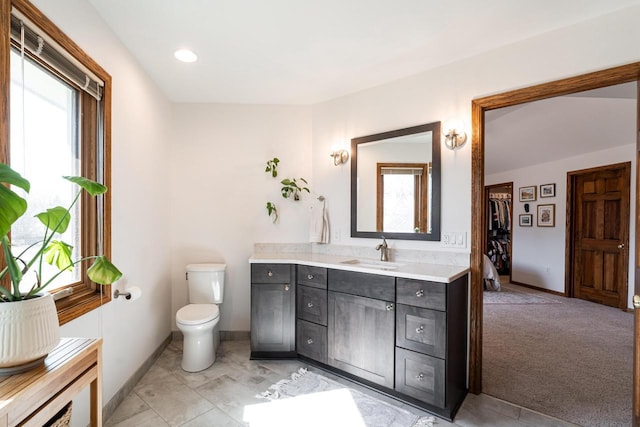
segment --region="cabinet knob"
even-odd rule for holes
[[[416,329],[416,333],[420,334],[424,332],[424,327],[425,326],[421,325],[417,328]]]
[[[392,311],[393,309],[393,304],[389,304],[387,305],[386,306],[386,310],[388,311]]]
[[[420,289],[422,290],[417,291],[416,293],[416,297],[423,297],[424,295],[424,290]]]
[[[425,375],[423,373],[419,373],[415,378],[420,381],[424,380]]]
[[[307,277],[308,280],[311,280],[315,277],[311,274],[308,274]]]
[[[311,308],[315,305],[313,303],[309,302],[308,304],[307,302],[307,307],[310,308]]]
[[[269,277],[272,277],[273,275],[272,271],[269,270],[267,274]]]
[[[308,340],[307,338],[307,344],[309,345],[313,344],[313,339],[309,338]]]
[[[289,285],[284,285],[284,289],[285,291],[289,291],[290,287]]]

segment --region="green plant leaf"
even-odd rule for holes
[[[58,240],[52,240],[49,244],[43,251],[43,255],[46,262],[50,265],[55,265],[60,270],[66,270],[71,271],[73,268],[73,262],[71,258],[73,246]]]
[[[266,208],[268,212],[268,216],[273,216],[272,222],[275,223],[278,219],[278,213],[276,205],[271,202],[267,202],[266,207]]]
[[[30,185],[29,181],[22,177],[18,172],[14,171],[11,167],[4,163],[0,163],[0,182],[3,183],[16,186],[23,189],[27,194],[30,190]]]
[[[71,216],[65,208],[59,206],[47,209],[47,211],[35,215],[47,228],[54,232],[63,233],[67,230],[69,224],[71,219]]]
[[[87,276],[94,282],[100,284],[111,284],[121,278],[122,274],[119,269],[103,256],[96,257],[94,262],[87,271]]]
[[[8,238],[5,234],[1,239],[4,255],[5,260],[10,277],[13,287],[13,298],[15,299],[20,297],[20,292],[19,285],[22,279],[23,275],[21,270],[14,257],[11,252],[10,243]]]
[[[78,176],[64,176],[63,178],[67,180],[76,184],[87,191],[91,196],[95,196],[103,194],[107,191],[107,187],[90,179]]]
[[[288,186],[293,185],[291,184],[295,184],[290,179],[286,178],[281,181],[281,184]]]
[[[30,183],[18,173],[11,169],[8,165],[0,163],[0,236],[4,236],[8,234],[13,223],[25,213],[27,209],[27,201],[9,188],[2,184],[14,185],[28,192],[30,189]]]

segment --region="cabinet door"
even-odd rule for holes
[[[327,268],[300,265],[296,268],[298,273],[297,276],[298,284],[304,285],[321,289],[327,289]]]
[[[396,361],[396,390],[419,400],[432,404],[441,408],[445,408],[445,360],[398,348],[397,348]]]
[[[295,292],[294,286],[287,284],[252,284],[251,297],[251,352],[289,352],[295,350],[295,338],[294,334],[295,322],[294,314]]]
[[[390,388],[394,388],[394,303],[335,292],[329,292],[328,301],[328,364],[367,380]]]
[[[323,289],[318,289],[305,286],[298,286],[297,291],[297,316],[298,318],[325,326],[327,325],[327,291]]]
[[[322,363],[327,363],[327,327],[302,320],[297,320],[297,351],[299,355],[305,356]]]
[[[397,312],[396,335],[396,342],[397,346],[423,353],[443,359],[446,357],[446,313],[441,311],[425,309],[399,304],[396,307]]]
[[[251,264],[251,283],[268,283],[272,284],[287,283],[291,283],[291,266],[287,264]]]

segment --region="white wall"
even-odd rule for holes
[[[349,147],[350,138],[456,117],[466,120],[469,127],[472,99],[640,60],[640,50],[636,41],[640,39],[640,27],[635,24],[640,18],[640,7],[633,7],[626,10],[520,42],[477,56],[394,82],[313,106],[313,178],[317,190],[327,195],[330,220],[332,224],[334,243],[371,246],[377,243],[367,239],[349,238],[349,166],[334,167],[327,155],[335,144]],[[471,148],[468,144],[454,153],[442,146],[442,232],[460,231],[470,232],[472,214],[480,209],[471,206]],[[444,250],[438,242],[392,241],[390,247]]]
[[[635,231],[636,151],[635,143],[612,149],[590,153],[575,157],[547,163],[526,168],[498,173],[485,177],[485,184],[489,185],[512,181],[514,186],[513,220],[512,231],[512,280],[546,289],[564,293],[566,218],[566,190],[567,172],[616,163],[631,162],[631,195],[629,224],[630,236],[634,236]],[[539,198],[534,202],[529,202],[530,211],[533,215],[533,227],[518,227],[519,214],[524,214],[524,203],[518,201],[518,188],[533,185],[539,188],[539,184],[556,183],[556,196],[552,198]],[[551,203],[556,205],[555,227],[536,227],[537,216],[536,205]],[[629,287],[633,288],[635,275],[633,262],[635,254],[635,244],[630,241],[629,254]],[[631,307],[633,292],[629,292],[629,307]]]
[[[188,263],[223,262],[227,264],[224,300],[221,309],[220,330],[249,331],[250,289],[249,259],[255,242],[301,242],[308,238],[309,209],[310,194],[303,193],[299,202],[282,198],[280,181],[286,177],[308,179],[312,193],[316,189],[310,172],[311,120],[310,107],[191,104],[177,104],[174,108],[175,123],[170,161],[171,185],[167,196],[171,209],[173,255],[170,266],[173,286],[172,297],[172,319],[175,328],[175,312],[188,301],[185,267]],[[266,162],[274,157],[279,157],[278,175],[275,179],[265,172]],[[267,215],[266,201],[272,201],[278,207],[280,219],[275,225]]]
[[[309,177],[312,190],[327,197],[333,243],[373,246],[377,241],[349,238],[349,164],[334,167],[328,154],[334,146],[349,147],[350,138],[456,117],[468,120],[473,98],[640,60],[640,52],[636,41],[640,39],[640,6],[515,44],[404,79],[307,108],[301,107],[213,105],[176,105],[173,114],[167,101],[155,88],[88,3],[81,0],[34,0],[35,4],[111,73],[114,79],[112,192],[113,202],[113,259],[125,274],[125,284],[143,287],[143,298],[134,302],[117,301],[62,328],[65,336],[104,336],[104,402],[109,399],[169,333],[177,309],[187,302],[183,266],[189,262],[224,261],[229,265],[221,330],[249,330],[249,267],[247,262],[253,241],[298,242],[307,240],[307,206],[282,200],[277,182],[263,172],[266,161],[276,155],[281,159],[281,176]],[[471,153],[469,144],[454,153],[442,147],[442,231],[470,231],[471,214],[477,210],[471,206]],[[390,241],[390,247],[444,250],[438,242]],[[267,200],[277,201],[281,211],[280,224],[271,224],[264,207]],[[88,408],[85,398],[74,406],[74,419],[88,419]]]
[[[125,276],[117,286],[139,286],[144,293],[138,301],[116,300],[62,327],[62,336],[103,337],[103,401],[105,405],[171,332],[169,264],[169,216],[167,201],[169,179],[167,173],[169,141],[171,126],[171,105],[140,68],[134,59],[113,34],[88,2],[81,0],[35,0],[34,4],[39,8],[96,61],[111,74],[113,79],[112,132],[112,182],[109,190],[112,196],[112,259]],[[89,415],[87,391],[74,401],[72,425],[86,425]]]

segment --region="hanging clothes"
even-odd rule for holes
[[[511,198],[510,194],[494,193],[489,196],[489,224],[488,245],[486,254],[498,271],[499,274],[509,274],[510,270],[510,255],[511,251],[510,244],[511,222]]]
[[[511,215],[511,200],[505,199],[497,199],[491,198],[489,201],[489,231],[499,230],[510,231],[511,227],[510,221]]]
[[[510,255],[511,251],[510,244],[510,240],[505,236],[491,236],[488,242],[487,255],[498,271],[499,274],[507,274],[510,269]]]

